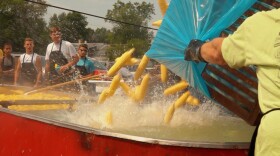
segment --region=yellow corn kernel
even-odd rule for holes
[[[188,84],[186,81],[182,81],[178,83],[166,89],[165,88],[164,95],[176,94],[175,93],[177,92],[187,88]]]

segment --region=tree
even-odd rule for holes
[[[1,44],[7,40],[12,41],[13,45],[13,52],[24,52],[23,44],[24,38],[28,37],[32,38],[35,42],[35,52],[41,54],[45,54],[46,46],[48,42],[48,36],[46,27],[46,23],[43,18],[43,17],[46,12],[46,7],[41,5],[25,2],[21,0],[1,0],[0,3],[0,42]],[[45,3],[45,1],[41,0],[37,0],[38,2]]]
[[[50,18],[49,27],[54,26],[59,26],[61,29],[63,36],[64,39],[69,41],[72,42],[76,42],[81,39],[83,40],[87,40],[88,42],[92,42],[93,38],[93,32],[95,31],[89,28],[86,28],[88,24],[86,17],[79,13],[75,12],[71,12],[67,14],[66,13],[62,13],[59,15],[55,14]]]
[[[136,49],[135,56],[142,56],[146,51],[149,47],[151,40],[153,36],[153,33],[148,31],[148,29],[141,27],[120,23],[112,21],[108,21],[113,24],[112,34],[110,38],[110,44],[120,44],[120,46],[113,46],[107,50],[107,54],[109,58],[113,59],[118,56],[125,51],[133,47],[137,48]],[[124,3],[119,0],[112,6],[115,7],[111,10],[108,10],[106,17],[112,19],[119,21],[125,21],[123,22],[131,23],[136,25],[147,26],[149,21],[154,13],[154,8],[153,4],[144,2],[141,3],[137,2],[133,3],[129,2],[128,3]],[[138,43],[145,44],[140,46],[141,45]],[[137,45],[140,47],[135,47]]]
[[[103,27],[102,28],[98,28],[95,30],[94,37],[94,41],[100,43],[109,43],[111,31]]]

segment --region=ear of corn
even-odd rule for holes
[[[123,90],[126,94],[126,95],[131,96],[132,92],[131,88],[124,82],[120,82],[120,85]]]
[[[136,87],[135,85],[135,90],[133,96],[132,97],[135,102],[139,102],[140,100],[140,95],[141,97],[140,93],[141,95],[140,91],[140,87],[138,84]]]
[[[174,111],[175,113],[175,107],[173,103],[172,105],[170,105],[168,109],[166,115],[165,113],[164,122],[165,124],[169,124],[171,120],[173,117]]]
[[[126,62],[130,59],[132,54],[135,50],[133,47],[132,49],[131,49],[123,54],[122,54],[121,58],[120,56],[117,62],[116,60],[116,63],[111,67],[107,73],[108,76],[114,76],[119,70],[119,69],[125,65],[125,61]]]
[[[99,104],[100,104],[104,103],[108,96],[108,91],[109,93],[108,89],[104,89],[99,96],[98,103]]]
[[[115,76],[114,77],[109,87],[110,90],[116,90],[118,88],[121,78],[119,74],[118,74]]]
[[[166,0],[158,0],[158,2],[162,15],[164,16],[168,7],[168,4]]]
[[[134,75],[134,80],[138,80],[142,74],[146,67],[149,61],[149,59],[145,54],[141,60],[141,62],[140,62],[136,71]]]
[[[153,21],[152,26],[155,26],[160,27],[160,26],[162,22],[162,20],[159,20],[154,22]]]
[[[129,66],[137,64],[139,60],[135,58],[131,58],[127,60],[124,64],[125,65],[131,65]],[[115,59],[116,62],[120,60],[120,57],[119,57]]]
[[[160,68],[161,70],[161,80],[163,83],[167,83],[168,75],[168,71],[165,65],[161,64]]]
[[[164,95],[176,94],[175,93],[177,92],[187,88],[188,84],[186,81],[182,81],[178,83],[166,89],[165,88]]]
[[[186,103],[186,99],[190,96],[190,92],[188,91],[186,92],[182,95],[179,97],[180,98],[176,100],[175,105],[175,109],[176,109],[182,106]]]
[[[188,104],[196,106],[199,105],[200,102],[199,101],[196,97],[190,96],[186,99],[186,103],[188,103]]]
[[[133,58],[129,59],[126,63],[126,65],[134,65],[138,63],[139,61],[139,60],[135,58]]]
[[[186,101],[186,102],[190,104],[192,102],[193,98],[193,96],[189,96]]]
[[[139,102],[143,100],[144,99],[147,92],[149,81],[150,77],[149,74],[146,74],[143,79],[140,85],[136,86],[135,89],[135,93],[133,99],[137,102]]]
[[[149,74],[146,74],[143,79],[140,86],[140,90],[139,97],[140,95],[139,100],[141,100],[142,101],[145,97],[148,87],[149,80],[150,78]]]
[[[111,110],[110,112],[109,110],[106,114],[106,121],[107,125],[112,125],[113,119]]]

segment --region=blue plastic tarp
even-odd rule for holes
[[[150,49],[146,54],[150,58],[155,60],[162,64],[166,65],[167,68],[182,78],[188,81],[191,86],[200,91],[206,96],[210,97],[209,93],[204,80],[201,76],[201,74],[207,64],[203,63],[197,63],[190,61],[184,61],[184,51],[191,39],[199,39],[205,41],[210,40],[220,35],[221,31],[225,29],[235,22],[238,18],[256,2],[256,0],[171,0],[171,1],[165,15],[162,23],[158,31]]]

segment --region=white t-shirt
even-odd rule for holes
[[[36,69],[35,63],[36,65],[36,59],[38,55],[39,57],[39,55],[35,53],[31,54],[27,54],[25,53],[21,55],[20,55],[19,59],[21,64],[24,62],[25,63],[30,63],[32,59],[32,54],[33,56],[33,64],[35,67]]]
[[[70,42],[66,41],[62,41],[61,46],[61,50],[65,58],[69,61],[71,61],[71,60],[74,55],[75,57],[77,53],[74,47]],[[47,47],[46,51],[45,60],[49,60],[49,58],[51,51],[59,51],[60,45],[60,43],[55,44],[54,42],[52,43],[50,43]]]

